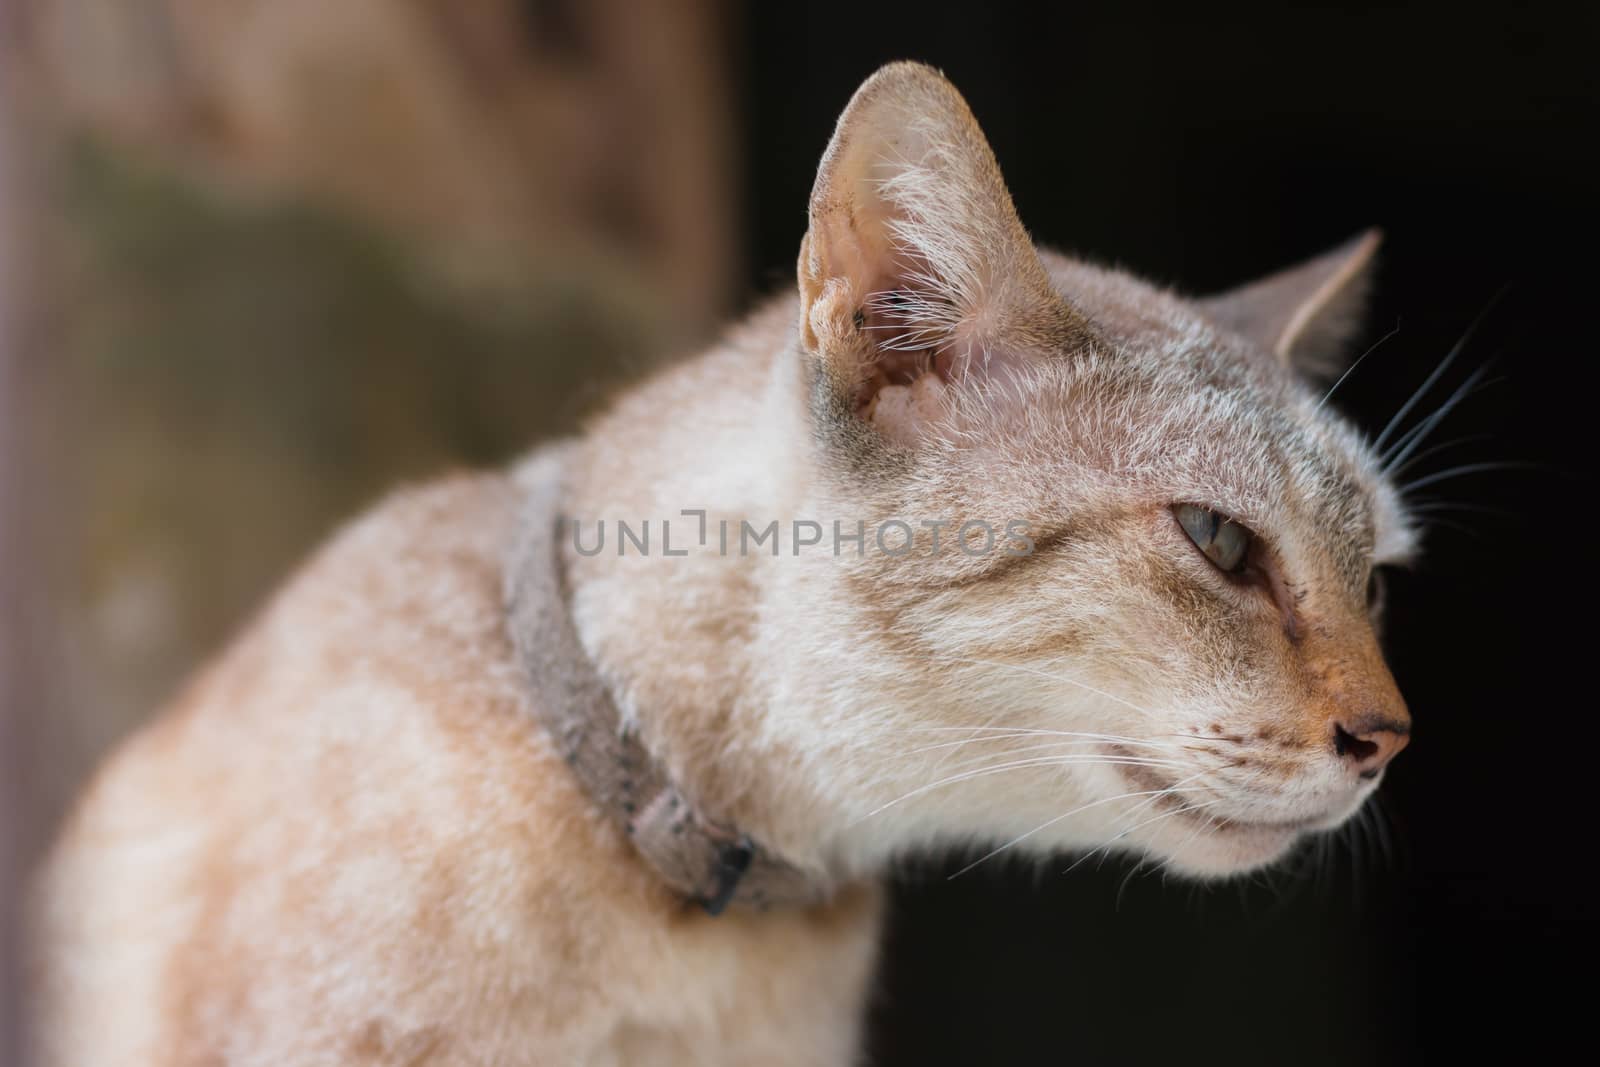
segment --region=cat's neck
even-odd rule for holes
[[[563,545],[577,629],[623,712],[684,791],[707,811],[803,865],[831,867],[826,844],[846,815],[823,804],[810,766],[816,745],[773,724],[808,722],[817,709],[789,706],[807,697],[787,660],[783,615],[773,610],[795,569],[815,564],[791,555],[792,520],[811,507],[808,441],[791,349],[794,305],[786,300],[759,313],[723,346],[634,388],[591,426],[572,455],[567,513],[577,533]],[[771,539],[756,540],[776,520],[782,544],[775,558]]]

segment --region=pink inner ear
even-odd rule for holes
[[[998,385],[1022,376],[1027,357],[1006,347],[989,344],[981,332],[981,317],[958,309],[949,299],[918,288],[880,288],[871,293],[858,314],[859,329],[871,340],[872,355],[858,400],[859,415],[893,440],[914,444],[946,419],[954,399],[951,390],[970,384]]]
[[[877,289],[869,295],[860,312],[861,329],[866,333],[874,353],[873,379],[881,384],[909,385],[917,378],[931,371],[946,372],[939,365],[940,357],[947,348],[947,323],[955,311],[932,303],[926,295],[904,288]]]
[[[869,381],[873,390],[888,385],[909,385],[931,372],[947,384],[1011,377],[1021,367],[1024,358],[1005,347],[992,344],[982,331],[983,309],[962,309],[936,288],[902,284],[903,276],[883,279],[889,285],[872,290],[860,312],[860,326],[873,345],[874,363]]]

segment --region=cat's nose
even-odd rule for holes
[[[1373,779],[1409,742],[1409,722],[1372,716],[1334,722],[1332,733],[1332,746],[1337,757],[1352,768],[1364,779]]]

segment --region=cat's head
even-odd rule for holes
[[[1035,248],[1019,221],[990,149],[960,95],[937,71],[898,63],[871,77],[846,109],[819,170],[800,258],[800,363],[821,498],[832,515],[867,519],[869,551],[829,570],[830,632],[799,639],[808,650],[844,662],[858,719],[840,774],[856,783],[861,827],[898,826],[897,838],[958,836],[1041,845],[1130,849],[1194,874],[1230,873],[1273,860],[1306,834],[1338,825],[1360,807],[1407,738],[1410,718],[1377,644],[1377,568],[1409,558],[1415,535],[1377,453],[1322,399],[1359,308],[1376,238],[1370,234],[1309,263],[1220,297],[1190,301],[1132,278]],[[878,552],[871,532],[883,518],[907,522],[917,535],[915,552]],[[1025,539],[1006,534],[1012,521],[1026,522]]]

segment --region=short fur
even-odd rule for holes
[[[847,109],[819,174],[798,282],[709,352],[629,391],[571,446],[567,514],[580,522],[669,520],[686,557],[567,553],[575,622],[625,718],[694,801],[828,886],[830,902],[814,909],[698,914],[666,888],[594,806],[542,733],[506,630],[499,582],[527,472],[465,477],[396,496],[337,536],[167,713],[120,750],[88,788],[39,885],[37,920],[41,1064],[845,1064],[856,1056],[882,911],[879,880],[899,855],[972,842],[1041,854],[1116,847],[1201,877],[1253,869],[1356,811],[1403,740],[1407,715],[1377,647],[1366,591],[1373,566],[1411,555],[1413,532],[1375,454],[1295,371],[1297,338],[1320,338],[1369,258],[1337,257],[1307,285],[1270,286],[1218,313],[1124,275],[1033,248],[1015,215],[989,148],[956,91],[928,67],[900,63],[875,74]],[[1203,558],[1172,515],[1178,502],[1220,510],[1256,532],[1263,580],[1235,583]],[[791,521],[874,525],[887,518],[914,524],[916,553],[797,551]],[[1028,520],[1032,555],[933,553],[925,520]],[[685,537],[690,509],[784,531],[780,551],[724,556]]]

